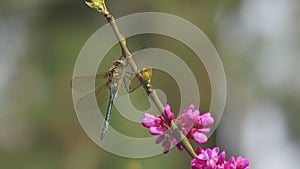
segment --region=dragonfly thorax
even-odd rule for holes
[[[115,83],[115,86],[118,86],[118,81],[122,79],[122,75],[124,74],[125,69],[124,69],[126,65],[126,62],[122,60],[115,60],[113,63],[113,65],[107,73],[107,78],[108,80],[106,85],[108,86],[112,83]]]

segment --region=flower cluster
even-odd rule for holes
[[[238,158],[230,157],[229,161],[226,161],[225,158],[226,154],[223,150],[223,152],[219,154],[219,149],[220,148],[216,147],[212,149],[207,148],[209,149],[204,150],[200,148],[197,148],[196,153],[197,153],[197,157],[192,160],[191,163],[192,169],[250,169],[249,165],[249,161],[247,158],[245,159],[239,156]]]
[[[199,110],[195,110],[193,105],[191,105],[180,115],[179,115],[177,119],[174,119],[174,114],[171,110],[170,106],[166,104],[164,111],[164,116],[160,115],[161,116],[156,116],[146,113],[144,114],[144,118],[142,119],[142,123],[144,127],[150,128],[150,134],[155,135],[159,135],[156,141],[156,144],[162,143],[164,153],[168,152],[171,146],[175,146],[176,145],[178,149],[182,151],[183,147],[180,145],[172,132],[171,128],[168,122],[174,120],[176,125],[187,138],[195,141],[200,144],[206,143],[208,139],[206,135],[210,132],[210,127],[214,121],[209,112],[202,115],[201,116]]]

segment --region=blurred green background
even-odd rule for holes
[[[90,140],[81,127],[73,107],[71,91],[69,83],[72,77],[73,69],[77,56],[85,42],[93,33],[106,23],[103,17],[86,6],[83,1],[57,0],[48,1],[42,0],[12,1],[0,1],[0,157],[0,168],[7,169],[51,169],[90,169],[111,168],[134,169],[167,168],[189,168],[190,158],[186,152],[179,152],[174,149],[165,155],[142,159],[132,159],[119,157],[103,150]],[[110,0],[107,5],[116,18],[135,13],[153,11],[173,14],[188,20],[201,29],[213,43],[223,61],[228,85],[227,101],[223,118],[220,125],[207,146],[218,145],[230,155],[242,155],[250,159],[251,167],[256,169],[273,168],[297,168],[297,158],[300,154],[299,110],[300,80],[299,72],[300,54],[300,2],[296,0],[281,0],[274,2],[270,0],[229,0],[225,1],[207,0],[167,0],[163,1],[137,0],[126,1]],[[201,112],[208,111],[210,104],[210,86],[207,73],[201,63],[192,61],[193,53],[182,44],[169,38],[153,35],[145,35],[129,38],[127,42],[129,47],[133,51],[146,47],[156,47],[172,51],[188,63],[197,77],[201,96]],[[171,92],[179,88],[174,84],[170,85],[172,79],[162,72],[156,71],[152,84],[164,90],[172,107],[176,113],[179,93]],[[139,124],[126,123],[130,130],[126,130],[118,118],[118,114],[114,113],[112,125],[123,132],[134,133],[149,132],[145,129],[134,129]],[[107,55],[109,63],[121,54],[117,46]],[[104,68],[100,66],[99,71],[105,71],[110,65],[103,62]]]

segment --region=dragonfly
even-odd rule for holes
[[[142,82],[134,87],[126,84],[126,78],[133,80],[138,78],[134,73],[130,72],[126,72],[127,63],[126,59],[121,59],[122,57],[119,59],[114,61],[111,67],[107,72],[101,73],[96,74],[96,76],[84,76],[74,77],[72,80],[72,84],[76,84],[71,88],[79,88],[75,86],[83,81],[93,80],[98,79],[106,79],[106,82],[97,86],[94,90],[90,92],[86,95],[79,99],[76,106],[79,109],[87,110],[88,109],[92,109],[91,105],[98,105],[96,104],[91,104],[94,99],[94,94],[100,95],[104,100],[106,93],[109,93],[109,97],[103,126],[101,130],[100,140],[102,140],[107,132],[111,117],[112,110],[115,98],[116,98],[122,81],[124,82],[125,88],[128,93],[131,93],[144,84]],[[149,67],[141,69],[140,73],[142,76],[144,82],[147,86],[150,85],[152,74],[152,68]],[[106,92],[108,88],[109,92]]]

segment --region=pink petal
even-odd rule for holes
[[[150,114],[146,113],[145,113],[141,123],[142,123],[143,126],[149,128],[155,126],[160,123],[161,119]]]
[[[171,109],[169,105],[167,104],[165,107],[164,111],[166,116],[168,120],[173,120],[174,119],[174,115],[171,111]]]
[[[249,160],[247,159],[243,159],[243,158],[239,156],[236,160],[237,166],[238,169],[246,169],[244,168],[248,167],[249,163]]]
[[[209,159],[208,155],[205,153],[207,152],[200,154],[196,157],[200,160],[201,160],[205,161]]]
[[[178,143],[176,139],[175,138],[171,138],[171,144],[172,146],[176,146]]]
[[[184,148],[183,147],[181,144],[177,144],[176,147],[177,147],[179,151],[183,151]]]
[[[188,109],[192,111],[194,110],[194,105],[192,104],[190,105],[189,105]]]
[[[167,140],[165,140],[162,144],[163,148],[164,146],[163,153],[165,154],[169,152],[170,148],[170,146],[171,146],[169,141]]]
[[[211,153],[212,158],[218,158],[219,150],[220,150],[219,147],[214,147],[212,150],[212,155]]]
[[[201,147],[197,147],[195,151],[197,155],[198,154],[201,154],[203,150]]]
[[[208,112],[206,113],[201,116],[200,117],[201,121],[200,119],[201,123],[201,126],[205,127],[209,127],[214,123],[214,119],[212,118],[210,113]]]
[[[183,111],[183,113],[187,113],[189,111],[194,111],[194,105],[192,104],[190,105],[189,106],[189,107]]]
[[[150,127],[150,134],[155,135],[162,135],[164,133],[164,129],[161,127]]]
[[[219,156],[218,164],[219,162],[219,164],[223,164],[225,161],[226,153],[224,150]]]
[[[201,165],[198,163],[196,159],[193,159],[191,162],[192,169],[201,169]]]
[[[202,144],[206,143],[208,139],[206,135],[200,132],[195,132],[193,136],[195,141],[200,144]]]
[[[198,129],[198,131],[202,133],[207,134],[210,132],[210,128],[201,128],[203,129]]]
[[[200,111],[198,110],[196,110],[190,113],[193,119],[194,119],[198,116],[200,115]]]
[[[165,135],[159,135],[155,142],[157,144],[162,143],[160,142],[164,141],[165,137]]]

